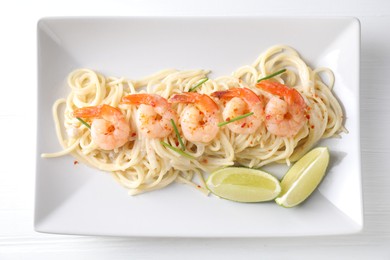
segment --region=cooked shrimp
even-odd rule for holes
[[[274,81],[264,80],[257,84],[257,87],[276,96],[273,96],[266,105],[265,110],[265,120],[268,131],[278,136],[289,137],[296,135],[306,122],[305,112],[306,104],[300,93],[295,89]]]
[[[253,112],[251,116],[246,117],[234,122],[227,124],[227,126],[232,132],[240,134],[251,134],[255,132],[261,125],[264,119],[264,110],[262,102],[258,96],[254,92],[247,88],[233,88],[231,89],[222,91],[218,91],[211,94],[214,97],[224,100],[229,100],[225,105],[222,113],[224,121],[228,121],[238,116]]]
[[[158,95],[154,94],[132,94],[126,96],[122,98],[122,103],[129,104],[139,105],[136,115],[136,123],[139,130],[141,131],[142,135],[148,138],[162,138],[168,136],[173,130],[173,126],[171,122],[171,118],[177,124],[177,115],[175,111],[171,108],[171,104],[164,98]]]
[[[124,116],[120,110],[111,106],[103,104],[103,105],[79,108],[73,111],[73,117],[88,118],[93,118],[91,126],[91,132],[92,140],[102,149],[107,150],[111,150],[122,146],[128,141],[130,132],[130,127]]]
[[[189,92],[185,93],[177,94],[170,98],[170,102],[177,103],[187,103],[192,104],[185,107],[181,114],[180,118],[180,122],[184,137],[188,140],[192,142],[196,142],[207,143],[214,139],[218,133],[219,129],[218,125],[219,119],[219,110],[218,106],[210,97],[206,95],[193,92]]]

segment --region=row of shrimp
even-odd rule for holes
[[[196,143],[208,143],[216,137],[219,131],[219,124],[222,117],[224,121],[229,121],[242,115],[250,113],[251,115],[225,125],[233,132],[239,134],[254,134],[264,122],[268,131],[276,136],[289,137],[296,135],[306,122],[306,103],[301,94],[295,89],[271,80],[263,80],[255,86],[268,93],[267,97],[259,96],[248,88],[233,88],[221,91],[217,91],[209,95],[192,92],[185,92],[172,95],[168,100],[156,94],[131,94],[123,97],[121,103],[138,106],[135,119],[139,134],[144,138],[163,138],[169,136],[174,130],[173,122],[181,127],[182,133],[186,140]],[[129,140],[131,129],[122,112],[117,108],[105,104],[99,106],[78,108],[72,112],[74,117],[91,119],[91,138],[101,149],[110,150],[123,146]],[[178,103],[185,103],[186,105],[179,116],[173,106]],[[222,106],[222,115],[219,110]]]

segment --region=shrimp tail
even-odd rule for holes
[[[90,118],[95,118],[103,116],[112,114],[121,113],[118,109],[108,105],[104,104],[97,106],[92,106],[79,108],[73,111],[73,117]]]
[[[212,93],[211,96],[214,97],[218,98],[219,99],[230,99],[234,97],[237,97],[237,93],[230,90],[224,90],[220,91],[217,91]]]
[[[286,94],[289,90],[290,88],[287,87],[287,86],[275,81],[265,80],[258,83],[256,85],[257,87],[265,91],[275,95],[282,96],[286,96]]]
[[[217,91],[212,93],[211,96],[221,99],[227,100],[237,97],[243,98],[253,102],[259,101],[259,97],[251,90],[247,88],[234,88],[227,90]]]
[[[195,103],[196,101],[196,96],[198,95],[193,95],[196,93],[187,93],[183,92],[185,93],[176,94],[172,96],[169,100],[172,103]]]
[[[203,111],[207,111],[215,113],[218,109],[218,105],[214,102],[214,100],[207,95],[191,92],[182,92],[184,93],[176,94],[171,97],[169,101],[172,103],[190,103],[194,104]]]
[[[128,104],[132,104],[137,105],[146,104],[155,107],[157,104],[157,99],[155,95],[147,94],[129,94],[131,95],[124,96],[121,103]]]
[[[295,103],[299,106],[303,107],[305,106],[305,102],[302,97],[300,93],[295,89],[287,86],[275,81],[265,80],[257,84],[256,86],[261,89],[272,94],[282,97],[284,97],[287,102],[291,104]]]
[[[85,107],[79,108],[73,111],[73,115],[74,117],[89,118],[95,118],[100,116],[101,112],[101,106],[91,106],[89,107]]]

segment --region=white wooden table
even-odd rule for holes
[[[384,259],[390,259],[390,137],[390,90],[388,77],[390,72],[390,1],[337,0],[319,1],[298,0],[260,1],[251,0],[233,1],[204,0],[182,1],[177,0],[163,1],[131,1],[109,0],[81,1],[71,0],[60,2],[39,0],[33,1],[1,1],[0,6],[0,73],[1,77],[0,114],[1,161],[0,178],[0,259],[174,259],[178,258],[193,259],[258,258],[267,259]],[[36,94],[36,23],[42,16],[88,15],[223,15],[228,14],[238,15],[295,16],[355,16],[361,20],[361,138],[364,203],[364,230],[358,234],[343,236],[288,238],[228,239],[185,239],[88,237],[40,234],[33,231],[34,184],[35,180]]]

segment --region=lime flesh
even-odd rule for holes
[[[253,169],[237,167],[229,167],[213,172],[207,180],[207,186],[210,191],[219,197],[238,202],[259,202],[272,200],[276,198],[281,190],[279,182],[275,177],[263,171]]]
[[[288,171],[283,178],[281,182],[281,188],[282,190],[278,197],[275,199],[276,203],[284,207],[293,207],[305,201],[319,185],[325,174],[329,161],[329,152],[327,147],[319,147],[312,150],[295,163]]]

